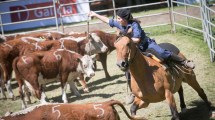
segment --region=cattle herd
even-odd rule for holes
[[[124,106],[120,101],[114,100],[103,102],[84,103],[80,104],[68,103],[67,95],[66,92],[68,83],[71,92],[72,92],[77,96],[81,96],[76,86],[75,82],[79,82],[84,92],[89,92],[86,79],[95,76],[96,61],[100,61],[104,71],[106,80],[111,78],[107,70],[107,55],[117,48],[117,54],[123,54],[119,49],[124,47],[117,47],[116,40],[118,35],[107,33],[99,30],[95,30],[88,33],[84,32],[80,33],[73,32],[67,33],[52,31],[39,32],[20,34],[5,36],[0,35],[0,99],[4,100],[10,98],[16,100],[11,86],[12,74],[14,70],[16,83],[18,84],[18,90],[21,100],[21,110],[13,113],[8,112],[4,116],[0,117],[0,120],[27,120],[31,119],[36,120],[44,119],[51,120],[100,120],[119,120],[120,118],[115,107],[116,105],[120,106],[128,118],[134,120],[141,120],[146,118],[136,116],[135,114],[129,115]],[[49,103],[46,101],[45,88],[48,83],[60,82],[62,94],[62,103]],[[202,89],[199,89],[199,93],[203,93],[201,97],[208,104],[208,108],[210,108],[210,103]],[[37,105],[31,106],[31,96],[36,97],[41,103]],[[144,106],[144,102],[140,101],[139,105],[131,107],[130,112],[134,111],[136,112],[138,106]],[[135,97],[134,104],[141,97]],[[132,45],[118,42],[119,45],[126,44],[125,46]],[[185,104],[182,97],[181,103]],[[9,93],[6,95],[5,89]],[[128,51],[123,51],[127,54]],[[137,94],[141,96],[143,94]],[[196,79],[189,81],[191,82]]]
[[[31,118],[36,120],[41,119],[65,119],[82,120],[107,119],[114,120],[120,119],[113,105],[117,104],[122,107],[129,119],[144,119],[139,117],[131,117],[127,112],[123,105],[119,101],[113,100],[101,103],[75,104],[68,104],[66,93],[67,85],[68,83],[71,91],[77,96],[81,96],[73,81],[79,81],[85,92],[89,92],[86,82],[84,79],[86,75],[89,79],[95,75],[96,61],[100,61],[104,69],[106,79],[110,79],[110,76],[107,70],[106,60],[109,53],[114,50],[114,42],[116,39],[116,35],[104,32],[99,30],[96,30],[89,33],[80,33],[70,32],[69,34],[53,31],[19,34],[8,36],[4,36],[0,35],[0,70],[1,80],[0,78],[1,87],[0,85],[1,99],[7,99],[5,89],[7,90],[9,98],[15,99],[11,85],[12,71],[15,73],[15,79],[18,84],[18,89],[22,103],[22,110],[14,113],[9,113],[1,118],[1,120],[19,119],[23,120]],[[60,82],[62,93],[62,104],[52,103],[47,103],[44,91],[45,85],[54,82]],[[27,103],[31,103],[30,95],[34,96],[42,103],[39,105],[27,107]]]

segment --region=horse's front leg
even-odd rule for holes
[[[136,114],[136,112],[138,109],[145,108],[150,104],[148,103],[143,101],[135,96],[135,98],[133,104],[131,106],[130,111],[132,116],[135,116]]]
[[[169,89],[166,89],[165,92],[165,96],[166,100],[170,107],[171,112],[173,117],[172,116],[172,120],[179,120],[179,116],[176,105],[174,97],[172,93]]]

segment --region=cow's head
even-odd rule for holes
[[[83,73],[87,75],[87,77],[93,77],[95,74],[94,67],[94,63],[93,65],[96,56],[94,55],[88,56],[90,55],[84,55],[84,56],[78,59],[80,63],[80,67],[81,67]]]
[[[89,40],[87,44],[86,45],[85,50],[87,53],[88,54],[92,54],[103,53],[107,51],[108,49],[106,45],[102,42],[99,36],[95,33],[91,33],[90,35],[89,33]]]

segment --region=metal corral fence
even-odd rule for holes
[[[4,12],[0,11],[0,19],[1,31],[4,36],[4,26],[17,24],[30,22],[37,21],[48,20],[55,19],[56,23],[56,28],[53,28],[58,30],[58,25],[57,12],[55,2],[57,1],[53,0],[52,0],[52,4],[45,7],[41,7],[29,9],[22,10],[10,11]],[[20,13],[30,11],[43,9],[47,9],[50,8],[54,9],[54,16],[52,17],[48,17],[39,19],[29,20],[17,22],[5,23],[3,23],[3,19],[6,19],[3,16],[7,14]],[[12,2],[17,2],[22,1],[24,0],[6,0],[8,1],[4,1],[0,2],[0,4]],[[50,29],[51,28],[47,29],[50,30]],[[45,30],[44,28],[43,31]]]
[[[134,17],[137,18],[141,18],[154,17],[163,15],[167,15],[169,19],[164,22],[147,25],[143,25],[142,28],[151,27],[166,25],[171,25],[172,27],[172,31],[176,33],[176,26],[179,26],[191,29],[192,30],[202,33],[204,36],[204,41],[207,42],[210,52],[211,62],[215,61],[214,60],[215,54],[214,42],[215,38],[214,38],[212,29],[215,25],[211,22],[211,18],[210,18],[215,12],[214,10],[209,7],[206,1],[207,0],[200,0],[200,4],[193,5],[186,3],[186,0],[179,0],[183,2],[181,2],[173,0],[160,0],[163,2],[158,2],[147,4],[141,4],[132,6],[122,7],[116,7],[115,2],[115,0],[112,0],[112,7],[113,8],[94,11],[98,13],[109,12],[113,12],[115,17],[116,15],[116,10],[127,8],[133,9],[137,8],[146,7],[157,5],[164,5],[168,7],[168,11],[159,13],[137,16]],[[0,23],[2,34],[4,34],[4,26],[10,25],[13,24],[18,24],[26,22],[38,21],[47,20],[47,19],[51,20],[55,20],[55,27],[45,29],[35,30],[38,31],[51,30],[55,30],[64,32],[64,29],[69,28],[86,26],[88,24],[84,23],[80,23],[71,25],[64,25],[64,23],[62,19],[65,18],[73,16],[87,15],[89,13],[80,13],[68,15],[63,15],[61,10],[64,6],[71,5],[76,5],[86,3],[91,3],[105,1],[103,0],[87,0],[83,2],[69,3],[60,3],[60,0],[49,0],[53,3],[48,6],[22,10],[17,10],[12,12],[6,11],[8,12],[1,12],[0,10]],[[23,21],[19,22],[5,23],[2,22],[3,17],[1,17],[5,14],[17,13],[26,11],[30,11],[38,9],[46,9],[49,8],[54,9],[54,16],[32,20]],[[192,7],[197,9],[199,10],[200,16],[193,16],[188,14],[187,9],[188,7]],[[189,21],[189,17],[190,18],[200,21],[202,23],[202,27],[201,28],[197,28],[194,26],[190,25]],[[178,11],[173,8],[178,8],[172,5],[175,4],[183,6],[184,6],[184,8],[185,12],[181,13],[182,12],[176,12]],[[177,17],[175,16],[182,16],[186,17],[186,23],[184,24],[177,21]],[[91,22],[90,20],[90,25],[102,24],[101,23],[103,22]],[[0,2],[0,4],[5,2],[9,2],[22,1],[20,0],[12,0],[8,1]],[[59,10],[59,17],[57,14],[57,10]],[[58,4],[58,6],[55,5]],[[58,27],[61,26],[60,28]]]
[[[212,62],[214,62],[215,58],[215,54],[214,41],[215,39],[213,33],[214,35],[213,29],[211,28],[215,27],[215,24],[213,23],[212,22],[211,16],[214,16],[215,12],[210,6],[207,1],[208,0],[200,0],[200,4],[199,5],[195,5],[187,4],[185,0],[182,2],[175,1],[171,0],[171,11],[172,17],[171,17],[173,25],[172,27],[172,31],[176,32],[176,26],[179,26],[191,29],[198,32],[202,33],[204,36],[204,40],[207,44],[209,48],[210,56],[211,63]],[[202,27],[200,28],[193,27],[189,21],[189,18],[191,18],[201,22],[202,23]],[[197,12],[199,12],[200,16],[193,16],[188,14],[188,7],[191,7],[196,8]],[[178,12],[175,10],[174,9],[173,3],[175,3],[179,5],[183,5],[185,10],[184,10],[185,12],[184,13]],[[177,15],[186,17],[186,23],[184,24],[177,22],[177,20],[175,18]]]

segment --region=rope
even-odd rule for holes
[[[90,36],[89,27],[89,17],[88,15],[87,24],[87,39],[90,40]],[[89,41],[89,48],[91,48],[91,43]],[[89,55],[91,55],[91,51],[90,50]]]
[[[87,19],[87,37],[89,40],[89,16]]]

